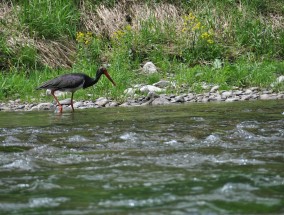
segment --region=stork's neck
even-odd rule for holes
[[[97,74],[95,78],[92,78],[86,75],[82,75],[84,76],[84,83],[83,88],[87,88],[92,86],[96,84],[99,80],[102,74]]]
[[[101,77],[102,75],[102,73],[97,73],[96,77],[93,79],[92,84],[93,85],[97,83]]]

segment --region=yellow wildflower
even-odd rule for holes
[[[194,20],[196,18],[191,12],[188,17],[189,20]]]
[[[131,31],[132,29],[130,25],[126,25],[125,28],[126,31]]]
[[[206,41],[210,44],[213,44],[215,42],[211,39],[209,39]]]
[[[205,32],[201,34],[201,38],[204,39],[206,39],[210,37],[209,33],[207,32]]]
[[[193,26],[192,30],[196,30],[200,29],[201,23],[199,22],[197,23],[196,23],[194,27]]]

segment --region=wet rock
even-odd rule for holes
[[[69,98],[59,101],[61,105],[70,105],[71,103],[71,98]]]
[[[148,100],[154,99],[160,97],[156,92],[149,92],[147,96],[146,95],[145,99]]]
[[[213,93],[215,94],[210,94],[208,98],[208,101],[222,101],[221,95],[217,93]]]
[[[252,95],[250,94],[248,95],[243,95],[241,96],[241,100],[249,100],[251,97],[252,99]]]
[[[2,106],[0,106],[0,111],[7,111],[11,110],[8,106],[4,105]]]
[[[100,107],[102,107],[106,105],[109,101],[107,98],[101,97],[97,99],[94,104]]]
[[[129,102],[125,102],[119,105],[121,107],[126,107],[130,106]]]
[[[186,96],[186,100],[189,101],[196,99],[195,98],[195,94],[191,93],[190,93]]]
[[[262,100],[268,100],[275,99],[278,97],[274,94],[275,95],[267,94],[262,94],[262,96],[261,94],[259,98]]]
[[[19,104],[21,101],[21,99],[17,99],[13,102]]]
[[[243,94],[244,92],[241,90],[237,90],[233,92],[234,95],[239,96]]]
[[[224,91],[223,93],[222,91],[221,98],[224,99],[225,99],[231,96],[232,96],[232,91]]]
[[[151,62],[146,62],[143,67],[142,69],[143,71],[144,72],[148,74],[152,74],[157,72],[157,69],[155,65]]]
[[[184,96],[183,95],[179,95],[181,96],[178,96],[174,98],[174,102],[178,103],[182,103],[185,102]]]
[[[276,98],[279,99],[284,99],[284,94],[283,93],[279,93]]]
[[[53,110],[57,107],[53,104],[51,103],[41,103],[37,105],[32,107],[30,110],[33,111],[38,111],[49,110]]]
[[[239,98],[233,97],[235,98],[228,98],[224,101],[228,102],[232,102],[239,101]]]
[[[159,97],[159,98],[154,99],[152,103],[150,104],[155,105],[162,105],[171,104],[171,102],[167,99],[163,97]]]
[[[83,106],[84,105],[82,101],[78,101],[80,102],[75,102],[73,105],[74,108],[79,108]]]
[[[104,106],[107,107],[115,107],[119,105],[116,101],[112,101],[108,103]]]
[[[257,94],[252,94],[251,96],[251,100],[252,98],[254,100],[259,98],[259,95]]]
[[[260,95],[260,99],[265,100],[271,99],[269,98],[271,97],[267,94],[262,94],[264,95]]]
[[[203,97],[200,102],[204,102],[204,103],[209,101],[209,98],[205,97]]]
[[[25,108],[25,105],[21,105],[21,104],[17,106],[16,105],[16,109],[20,109],[20,110]]]
[[[245,94],[252,94],[254,92],[250,89],[246,89],[244,93]]]

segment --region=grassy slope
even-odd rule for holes
[[[123,91],[134,83],[146,83],[150,84],[161,79],[169,79],[176,82],[178,86],[187,86],[168,89],[170,93],[188,92],[189,88],[200,92],[203,82],[220,85],[222,89],[229,89],[234,86],[241,87],[257,86],[267,88],[279,76],[284,74],[284,6],[281,0],[211,1],[200,0],[184,1],[158,1],[130,2],[115,4],[111,1],[104,1],[103,7],[98,0],[96,6],[89,0],[79,1],[71,1],[67,0],[51,1],[28,0],[26,1],[12,1],[8,3],[2,3],[0,29],[0,68],[2,72],[0,79],[0,100],[20,98],[29,101],[33,98],[39,99],[40,92],[34,91],[35,87],[44,81],[60,74],[81,71],[93,76],[97,67],[104,62],[112,65],[109,69],[111,75],[118,85],[115,89],[104,79],[94,88],[76,93],[76,99],[94,99],[100,96],[107,96],[121,101],[125,99]],[[159,67],[159,74],[147,76],[140,72],[140,65],[149,60],[153,62]],[[276,86],[275,90],[283,90],[283,85]],[[126,15],[132,19],[126,19]]]

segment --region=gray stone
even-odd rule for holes
[[[50,110],[54,110],[56,108],[55,105],[54,105],[51,103],[42,103],[38,104],[39,105],[33,107],[29,110],[33,111],[37,110],[35,111]]]
[[[153,84],[153,86],[161,88],[164,88],[170,86],[171,83],[169,82],[171,81],[161,80],[158,82]]]
[[[210,94],[208,98],[208,101],[221,101],[222,99],[220,94]]]
[[[131,105],[127,102],[125,102],[119,105],[121,107],[127,107]]]
[[[248,100],[252,98],[252,95],[250,94],[248,95],[243,95],[241,96],[241,100]]]
[[[5,105],[1,105],[0,107],[0,111],[10,111],[12,109],[10,108],[9,107]]]
[[[105,106],[109,101],[107,98],[101,97],[97,99],[94,104],[101,107]]]
[[[119,105],[116,101],[112,101],[108,103],[104,106],[107,107],[115,107]]]
[[[143,71],[144,72],[148,74],[152,74],[157,72],[157,69],[155,65],[151,62],[146,62],[143,67],[142,69]]]
[[[276,81],[276,82],[280,83],[284,81],[284,76],[282,75],[278,77]]]
[[[239,101],[239,98],[233,97],[235,98],[228,98],[224,101],[228,102],[232,102]]]
[[[161,97],[154,99],[152,103],[150,104],[155,105],[161,105],[170,104],[170,102],[166,99],[162,97]]]
[[[185,102],[184,96],[182,95],[180,96],[178,96],[174,98],[174,102],[178,102],[181,103]]]
[[[209,98],[205,97],[203,97],[201,101],[201,102],[205,102],[203,103],[209,102]]]
[[[84,105],[82,101],[78,101],[80,102],[75,102],[73,105],[74,108],[79,108],[83,106]]]
[[[219,88],[218,84],[217,86],[213,86],[210,91],[212,93],[216,92]]]
[[[160,97],[157,93],[153,92],[149,92],[147,96],[146,97],[145,96],[146,100],[154,99]]]
[[[126,95],[133,96],[134,95],[136,90],[133,88],[126,88],[128,89],[124,90],[124,92]]]
[[[231,96],[232,96],[232,91],[224,91],[223,93],[222,91],[221,98],[225,98],[225,99]]]
[[[259,89],[259,87],[253,87],[249,88],[251,91],[258,91]]]
[[[190,92],[187,96],[187,101],[189,101],[195,99],[195,94],[191,93]]]
[[[67,94],[67,92],[57,91],[54,92],[54,93],[56,97],[66,96]],[[51,90],[47,89],[46,91],[46,95],[51,95]]]
[[[237,90],[233,92],[233,94],[238,96],[243,94],[244,92],[240,90]]]
[[[69,98],[59,101],[61,105],[70,105],[71,103],[71,98]]]
[[[261,94],[259,98],[262,100],[270,100],[271,98],[272,97],[268,94],[262,94],[262,96]]]
[[[17,106],[16,105],[16,109],[24,109],[25,107],[25,105],[21,105],[21,104]]]
[[[277,99],[284,99],[284,94],[283,93],[279,93],[277,96]]]
[[[244,93],[245,94],[252,94],[254,92],[250,89],[246,89]]]
[[[146,85],[140,88],[140,92],[144,93],[153,92],[162,92],[163,90],[161,88],[150,85]]]

